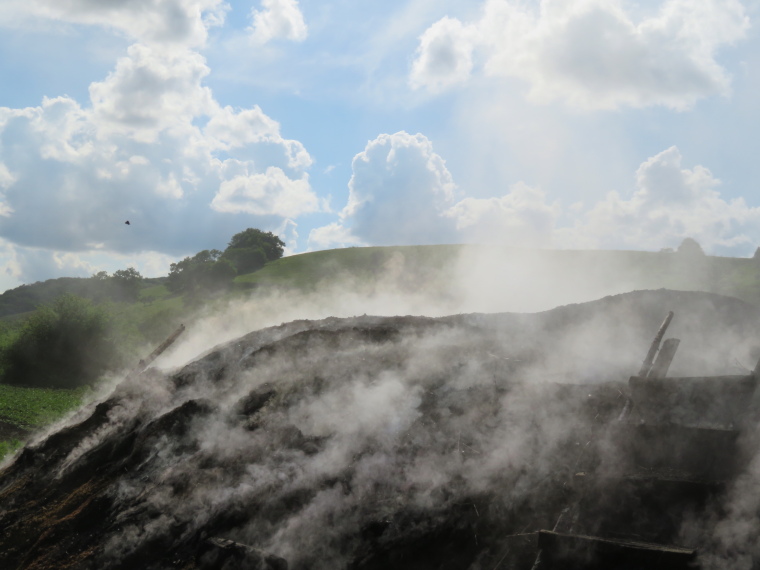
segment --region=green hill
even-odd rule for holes
[[[476,288],[480,285],[477,281],[489,280],[498,286],[500,281],[510,282],[518,272],[522,278],[554,282],[557,287],[568,287],[602,289],[608,287],[623,290],[667,288],[681,290],[699,290],[733,296],[760,306],[760,261],[753,259],[687,255],[671,252],[610,251],[600,250],[535,250],[505,247],[464,245],[442,245],[438,246],[402,246],[337,249],[294,255],[269,263],[257,272],[237,277],[234,282],[238,292],[248,289],[267,291],[276,288],[303,291],[311,291],[349,281],[354,287],[367,290],[392,285],[402,291],[424,288],[439,294],[456,294],[469,286]]]

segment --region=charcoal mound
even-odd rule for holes
[[[683,347],[671,367],[679,374],[727,372],[726,367],[749,371],[760,354],[760,310],[735,299],[702,293],[661,290],[633,292],[535,314],[477,314],[443,317],[362,317],[295,322],[254,332],[213,349],[179,370],[167,374],[151,369],[116,386],[111,395],[83,410],[65,427],[26,446],[0,473],[0,568],[83,568],[436,569],[518,567],[524,550],[513,545],[527,533],[552,526],[567,495],[566,481],[576,473],[580,456],[592,464],[606,453],[600,433],[621,413],[628,395],[627,378],[637,371],[654,334],[668,310],[676,313],[669,335],[680,337]],[[751,557],[753,545],[734,545],[734,550]]]

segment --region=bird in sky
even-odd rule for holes
[[[126,225],[131,225],[129,220],[128,220],[124,222]]]

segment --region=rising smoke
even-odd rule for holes
[[[467,256],[459,277],[445,284],[398,283],[405,261],[396,255],[387,266],[390,282],[377,281],[370,292],[361,282],[344,282],[310,294],[266,292],[195,323],[188,338],[164,361],[163,368],[119,384],[76,418],[91,423],[54,454],[41,451],[17,462],[0,482],[5,493],[35,460],[51,468],[37,484],[48,488],[86,482],[104,503],[89,561],[106,566],[170,566],[158,553],[181,557],[203,538],[218,534],[281,556],[295,569],[381,568],[422,557],[419,567],[493,568],[504,557],[503,536],[552,527],[569,478],[587,463],[601,465],[608,451],[605,430],[624,406],[627,377],[636,372],[653,333],[669,309],[678,315],[670,333],[683,341],[671,372],[675,375],[726,373],[726,366],[752,368],[759,336],[757,311],[738,301],[707,294],[646,291],[529,314],[527,310],[549,309],[555,301],[580,301],[627,286],[631,274],[618,273],[589,292],[580,277],[574,282],[525,263],[502,267],[498,288],[477,265],[484,260]],[[711,545],[702,557],[716,568],[732,568],[755,555],[752,539],[758,506],[743,500],[759,483],[756,457],[706,520],[689,520],[682,533],[685,542]],[[516,313],[447,315],[488,307]],[[426,316],[353,317],[364,312],[379,315],[413,314]],[[204,357],[180,368],[174,368],[201,353]],[[44,450],[50,439],[38,438],[37,449]]]

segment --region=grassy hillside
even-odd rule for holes
[[[500,247],[485,247],[466,245],[441,245],[352,248],[308,253],[291,256],[270,263],[257,272],[237,277],[234,282],[237,290],[283,288],[303,291],[325,287],[348,279],[357,286],[373,286],[389,279],[402,289],[453,286],[455,282],[467,284],[470,273],[478,272],[478,278],[498,280],[508,274],[509,269],[559,281],[559,287],[564,279],[574,283],[599,285],[616,283],[629,285],[629,289],[650,289],[665,288],[685,290],[700,290],[733,296],[760,306],[760,260],[706,256],[687,256],[670,252],[543,250]]]

